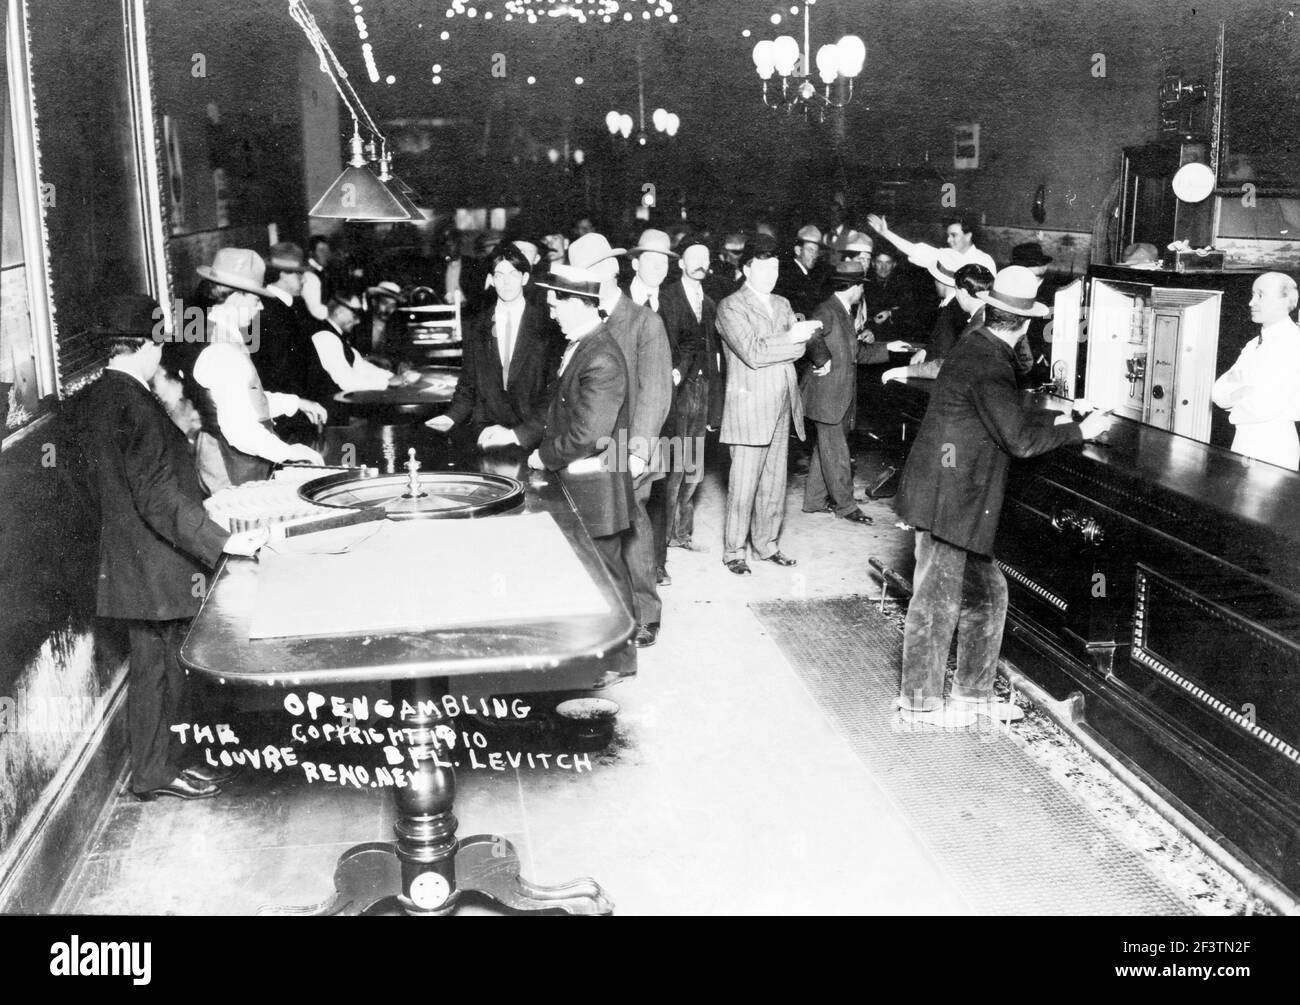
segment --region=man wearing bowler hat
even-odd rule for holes
[[[916,532],[914,592],[906,618],[899,706],[902,721],[955,729],[972,724],[978,714],[1005,723],[1024,716],[1015,704],[994,700],[993,689],[1007,606],[1007,584],[992,554],[1011,459],[1032,457],[1095,437],[1109,425],[1103,413],[1093,413],[1077,424],[1066,415],[1023,407],[1017,388],[1014,349],[1031,319],[1046,312],[1035,300],[1037,279],[1027,268],[1012,266],[998,274],[991,290],[978,295],[986,303],[983,323],[963,336],[943,364],[903,473],[896,503],[897,514]],[[958,667],[950,699],[945,703],[944,679],[951,638],[959,623]]]
[[[624,356],[600,315],[603,277],[593,271],[556,263],[550,273],[537,280],[539,288],[547,291],[549,310],[568,343],[559,365],[556,389],[549,402],[540,442],[528,459],[529,467],[554,471],[564,485],[621,596],[632,607],[632,587],[623,539],[631,529],[636,503],[626,459],[629,378]]]
[[[69,403],[69,432],[100,514],[100,565],[97,588],[97,615],[125,621],[130,645],[127,712],[133,792],[144,801],[164,795],[188,800],[211,797],[221,790],[216,783],[233,774],[203,767],[181,768],[181,747],[175,743],[169,726],[186,720],[185,679],[177,655],[189,621],[198,611],[201,594],[193,585],[208,575],[222,553],[249,556],[267,539],[265,529],[231,535],[208,517],[187,441],[149,387],[161,361],[161,345],[155,336],[162,315],[155,301],[143,294],[114,297],[90,333],[108,349],[109,362],[96,382]]]
[[[300,412],[320,427],[327,419],[323,406],[293,394],[265,391],[243,332],[253,326],[262,305],[261,297],[274,295],[264,286],[265,264],[259,255],[248,249],[225,248],[218,251],[211,266],[201,266],[196,270],[205,283],[204,297],[213,305],[208,309],[207,343],[193,365],[191,396],[203,422],[196,445],[196,458],[201,482],[209,492],[268,477],[273,464],[292,460],[321,465],[321,454],[306,445],[285,443],[274,431],[273,418]]]
[[[674,379],[677,385],[673,416],[670,421],[676,454],[670,461],[665,487],[667,526],[667,545],[693,551],[708,551],[707,547],[693,541],[694,497],[703,479],[704,443],[711,407],[710,396],[718,377],[718,343],[716,329],[716,304],[702,286],[709,270],[709,251],[705,244],[692,244],[683,251],[681,278],[662,287],[660,310],[672,346]]]
[[[857,408],[857,361],[876,349],[872,344],[859,341],[851,315],[864,294],[865,268],[859,259],[843,259],[832,274],[831,283],[834,292],[814,311],[812,319],[822,323],[822,329],[810,339],[809,354],[814,355],[814,343],[824,347],[829,356],[829,370],[825,365],[805,371],[800,387],[806,418],[815,424],[817,441],[810,463],[803,504],[803,512],[814,513],[830,510],[838,517],[860,524],[871,524],[873,520],[859,509],[853,499],[853,485],[848,437],[855,424]]]
[[[628,372],[628,462],[636,497],[631,529],[623,540],[624,557],[630,574],[638,629],[633,641],[639,648],[655,644],[660,626],[662,605],[657,591],[653,531],[646,506],[654,479],[662,478],[661,431],[668,414],[672,396],[671,352],[663,322],[648,306],[636,305],[617,285],[618,269],[615,257],[627,253],[622,249],[612,249],[603,234],[585,233],[573,242],[568,250],[570,265],[595,272],[601,280],[599,309],[606,315],[606,327],[624,356]]]

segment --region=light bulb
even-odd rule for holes
[[[856,78],[861,72],[865,62],[866,48],[862,40],[854,35],[847,35],[839,40],[837,47],[839,56],[838,63],[838,72],[847,78]]]
[[[827,44],[820,47],[817,52],[816,63],[821,80],[825,83],[830,84],[836,79],[840,53],[836,44]]]
[[[774,61],[776,72],[783,76],[790,76],[799,61],[799,50],[797,41],[791,36],[786,35],[777,37],[774,43],[774,50],[775,56]]]
[[[621,119],[620,114],[616,111],[612,110],[605,116],[605,123],[611,135],[615,135],[619,132]]]
[[[761,78],[765,80],[770,79],[774,71],[775,65],[775,43],[770,40],[760,40],[754,47],[752,57],[758,73]]]
[[[669,113],[666,118],[665,131],[669,137],[674,137],[677,133],[680,126],[680,117],[675,113]]]
[[[666,127],[666,122],[668,113],[664,108],[660,107],[655,109],[652,115],[652,121],[654,126],[657,131],[665,131]]]

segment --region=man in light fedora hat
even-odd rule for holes
[[[994,700],[993,689],[1007,606],[1007,584],[992,555],[1011,459],[1031,457],[1097,437],[1110,424],[1103,413],[1093,413],[1077,424],[1066,416],[1025,407],[1017,390],[1014,348],[1031,320],[1047,310],[1035,301],[1037,278],[1026,268],[1012,265],[998,274],[991,289],[977,296],[986,305],[983,322],[960,339],[942,366],[904,470],[896,500],[897,514],[916,531],[914,592],[906,620],[899,705],[902,721],[955,729],[972,724],[977,715],[1008,723],[1024,716],[1015,704]],[[961,633],[956,678],[947,704],[943,692],[947,655],[960,615]]]
[[[824,297],[825,272],[818,267],[824,248],[822,233],[816,225],[810,223],[799,229],[793,248],[793,258],[782,262],[775,293],[787,299],[795,313],[808,318]]]
[[[321,454],[306,445],[285,443],[274,431],[273,418],[300,412],[320,427],[327,419],[322,406],[293,394],[265,391],[241,331],[252,323],[261,309],[261,297],[274,295],[264,286],[265,264],[261,257],[249,249],[225,248],[218,251],[211,266],[200,266],[196,271],[206,282],[205,298],[212,304],[208,312],[208,342],[193,364],[192,395],[202,423],[195,448],[201,482],[209,492],[268,477],[273,464],[292,460],[321,465]]]
[[[645,229],[635,245],[628,250],[634,274],[625,293],[636,304],[646,306],[664,318],[660,297],[671,264],[680,257],[672,248],[672,239],[667,232],[656,229]],[[646,505],[653,533],[656,586],[672,585],[666,568],[668,509],[665,493],[666,478],[654,479]],[[681,381],[681,371],[675,367],[671,370],[673,387],[670,396],[668,415],[659,435],[670,440],[675,434],[676,390]],[[675,332],[669,329],[665,318],[665,325],[671,356],[676,358]],[[670,467],[672,458],[663,457],[664,468]]]
[[[578,237],[568,248],[569,265],[595,272],[601,278],[600,309],[607,317],[606,326],[624,355],[628,371],[629,450],[628,462],[636,497],[631,529],[624,538],[624,554],[631,578],[635,610],[638,627],[633,643],[639,647],[654,645],[660,627],[662,607],[657,590],[653,530],[646,507],[653,481],[663,476],[660,446],[661,433],[672,399],[671,352],[663,321],[650,307],[635,304],[617,285],[618,269],[615,257],[626,253],[625,249],[613,249],[603,235],[593,232]]]

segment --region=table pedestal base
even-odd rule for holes
[[[349,916],[418,915],[443,916],[453,913],[459,905],[459,894],[472,890],[512,910],[527,912],[556,910],[575,915],[608,915],[614,907],[598,883],[588,877],[553,887],[535,885],[521,876],[517,849],[502,836],[476,835],[458,841],[455,856],[456,894],[433,910],[422,910],[402,897],[402,871],[395,844],[384,842],[359,843],[341,855],[334,875],[335,895],[325,902],[305,907],[263,906],[258,913],[262,915],[293,916]]]

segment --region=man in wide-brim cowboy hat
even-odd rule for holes
[[[209,307],[206,345],[193,365],[194,400],[202,422],[195,451],[201,480],[209,492],[269,476],[272,465],[293,460],[322,465],[321,454],[306,445],[286,443],[275,434],[272,418],[300,412],[320,426],[327,420],[325,410],[315,402],[291,394],[265,390],[242,332],[251,326],[261,308],[261,297],[274,295],[264,286],[265,264],[259,255],[249,249],[225,248],[218,251],[211,266],[199,266],[197,272],[206,282]]]

